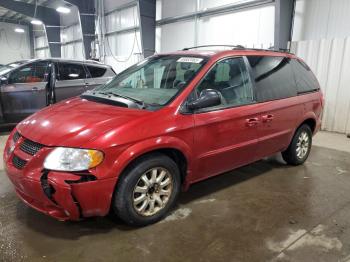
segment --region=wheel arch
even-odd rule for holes
[[[317,125],[317,119],[315,114],[310,112],[311,113],[306,114],[302,119],[302,120],[297,122],[296,127],[293,132],[292,131],[289,139],[288,146],[285,148],[287,149],[292,141],[292,140],[294,136],[297,131],[302,125],[307,124],[310,128],[313,134],[315,133]]]
[[[303,119],[298,125],[297,128],[296,127],[294,134],[302,125],[307,124],[310,128],[313,134],[314,134],[315,130],[316,132],[317,120],[316,115],[312,114],[307,114]]]
[[[180,139],[173,137],[158,137],[144,141],[143,141],[133,145],[125,150],[118,158],[114,170],[118,170],[117,173],[117,185],[119,180],[124,174],[128,168],[136,161],[141,158],[149,155],[158,153],[163,154],[167,156],[173,160],[178,166],[180,171],[182,184],[186,183],[186,179],[191,172],[192,168],[192,163],[191,159],[192,155],[192,151],[188,145]]]

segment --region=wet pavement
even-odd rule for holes
[[[5,174],[0,172],[0,261],[231,261],[350,261],[350,153],[317,147],[313,147],[310,157],[305,165],[297,167],[285,166],[278,156],[267,159],[194,185],[188,192],[182,193],[178,204],[171,215],[161,222],[144,228],[131,228],[110,217],[89,219],[79,222],[60,222],[39,213],[24,205],[16,196]]]

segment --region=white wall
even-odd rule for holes
[[[65,26],[61,29],[60,36],[62,44],[61,47],[61,57],[66,59],[81,60],[85,59],[84,49],[83,44],[82,37],[83,39],[80,23],[79,15],[79,11],[77,7],[73,6],[69,14],[60,14],[61,25]]]
[[[35,50],[35,58],[46,58],[50,57],[50,51],[48,45],[48,41],[46,35],[42,36],[39,36],[34,38],[34,44],[35,48],[41,48],[37,50]]]
[[[19,25],[8,23],[0,22],[0,47],[1,53],[0,60],[0,64],[5,64],[10,63],[17,60],[26,59],[30,58],[30,43],[29,38],[28,27],[23,25]],[[24,29],[26,33],[17,33],[13,30],[18,27]]]
[[[121,6],[126,5],[132,2],[135,2],[135,0],[117,0],[119,1],[113,0],[104,0],[104,4],[105,10],[106,12],[111,11],[114,9],[119,8]]]
[[[225,43],[224,44],[234,43],[232,44],[238,44],[249,47],[260,47],[267,48],[273,45],[274,41],[274,6],[265,7],[234,13],[208,17],[199,18],[198,29],[198,45]]]
[[[295,19],[293,37],[293,41],[308,40],[339,38],[350,36],[350,21],[349,17],[350,11],[350,0],[297,0],[296,5]]]
[[[317,40],[313,40],[293,42],[292,45],[292,52],[304,59],[316,75],[320,83],[323,92],[324,92],[326,104],[323,115],[322,126],[322,130],[333,131],[343,133],[350,133],[350,73],[350,37],[346,38],[327,39]]]
[[[83,60],[85,58],[83,45],[81,28],[80,24],[75,24],[61,29],[61,42],[63,43],[61,46],[61,57],[67,59]]]
[[[197,11],[203,11],[212,8],[221,7],[227,5],[238,3],[242,3],[242,0],[198,0],[175,0],[177,1],[169,0],[156,0],[159,7],[157,11],[157,19],[163,18],[167,18],[182,15],[191,13]],[[254,1],[252,0],[246,0],[244,2]]]
[[[114,34],[107,35],[104,43],[105,47],[106,56],[104,58],[104,62],[112,66],[114,70],[118,73],[122,71],[128,67],[140,61],[143,58],[139,55],[142,53],[142,47],[140,33],[138,29],[136,30],[131,30]],[[139,26],[139,19],[138,8],[135,6],[123,10],[114,12],[109,14],[105,18],[105,26],[106,32],[111,32],[126,29],[128,29]]]
[[[247,47],[268,48],[274,44],[274,17],[275,7],[272,5],[259,8],[210,16],[202,17],[197,20],[193,19],[164,25],[158,27],[156,37],[156,48],[157,52],[163,52],[179,50],[185,47],[200,45],[220,44],[243,45]],[[177,16],[184,15],[193,12],[234,3],[242,1],[236,0],[221,0],[217,1],[207,0],[181,0],[177,1],[169,0],[157,0],[157,20]]]
[[[165,18],[177,16],[187,14],[196,11],[197,0],[179,0],[175,1],[169,0],[158,0],[160,3],[158,12],[161,11],[161,17],[158,18]]]
[[[292,47],[292,51],[305,60],[315,73],[319,80],[325,96],[326,103],[323,116],[322,127],[325,130],[343,133],[350,133],[350,49],[350,18],[348,14],[350,13],[350,1],[346,0],[297,0],[296,14]]]

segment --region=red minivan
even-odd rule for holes
[[[141,226],[157,222],[166,215],[175,202],[181,189],[185,190],[193,183],[248,164],[280,151],[287,164],[296,165],[304,163],[310,152],[313,134],[317,132],[320,126],[323,99],[318,82],[307,65],[293,54],[275,51],[235,48],[231,50],[205,51],[188,49],[173,53],[155,55],[127,69],[108,83],[72,99],[67,100],[40,111],[18,124],[9,137],[5,147],[4,158],[6,171],[18,195],[25,203],[39,211],[61,220],[78,220],[86,217],[101,216],[113,212],[128,224]]]

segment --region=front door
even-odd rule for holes
[[[197,98],[203,89],[215,89],[222,95],[222,101],[220,105],[214,107],[201,109],[194,113],[194,120],[195,124],[194,135],[194,150],[197,158],[196,169],[194,180],[200,180],[209,176],[221,173],[254,161],[256,160],[257,128],[259,120],[254,100],[252,83],[243,58],[239,57],[229,58],[219,61],[208,73],[202,81],[197,87],[195,91]]]
[[[46,88],[49,71],[49,61],[40,61],[38,62],[34,62],[19,68],[11,73],[8,78],[8,84],[1,86],[1,100],[4,118],[8,122],[17,122],[46,106]]]
[[[59,62],[57,65],[58,69],[57,74],[57,78],[55,88],[56,101],[58,102],[68,98],[80,95],[85,91],[85,80],[87,77],[85,70],[82,64],[74,63],[67,63]]]

